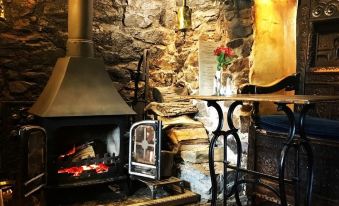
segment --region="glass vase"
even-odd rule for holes
[[[213,95],[217,96],[221,96],[222,94],[222,81],[221,83],[222,75],[222,70],[216,70],[214,78],[214,93]]]
[[[216,70],[214,78],[214,96],[218,96],[231,95],[232,93],[233,88],[232,87],[232,80],[231,76],[224,74],[223,75],[223,70]]]

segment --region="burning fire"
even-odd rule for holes
[[[74,177],[79,176],[84,172],[86,171],[95,170],[95,172],[99,174],[99,173],[103,173],[108,171],[109,167],[103,163],[101,163],[97,164],[85,165],[77,167],[63,168],[58,170],[58,174],[66,173],[69,174],[73,174]]]

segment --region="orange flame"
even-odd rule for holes
[[[79,176],[85,171],[94,170],[95,170],[95,172],[99,174],[99,173],[103,173],[108,171],[109,167],[103,163],[101,163],[97,164],[85,165],[77,167],[63,168],[58,170],[58,174],[66,173],[69,174],[73,174],[74,177]]]

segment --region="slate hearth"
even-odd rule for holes
[[[92,187],[92,189],[83,190],[73,191],[74,196],[67,196],[67,198],[63,198],[61,202],[57,205],[64,206],[92,206],[96,205],[119,206],[125,205],[124,206],[130,205],[128,206],[163,205],[167,204],[170,205],[191,205],[189,206],[197,205],[206,206],[210,204],[199,203],[200,196],[192,192],[187,190],[182,194],[170,192],[171,190],[162,189],[157,195],[156,199],[151,199],[151,193],[149,189],[141,186],[134,183],[134,186],[138,189],[130,196],[125,196],[124,193],[119,191],[119,186],[115,185],[104,186],[96,187]],[[64,193],[59,194],[61,197]]]

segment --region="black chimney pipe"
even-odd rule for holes
[[[66,56],[94,57],[93,42],[92,40],[93,36],[92,32],[93,10],[93,0],[68,0],[68,11],[69,9],[68,18],[68,35],[67,48],[67,52]]]

